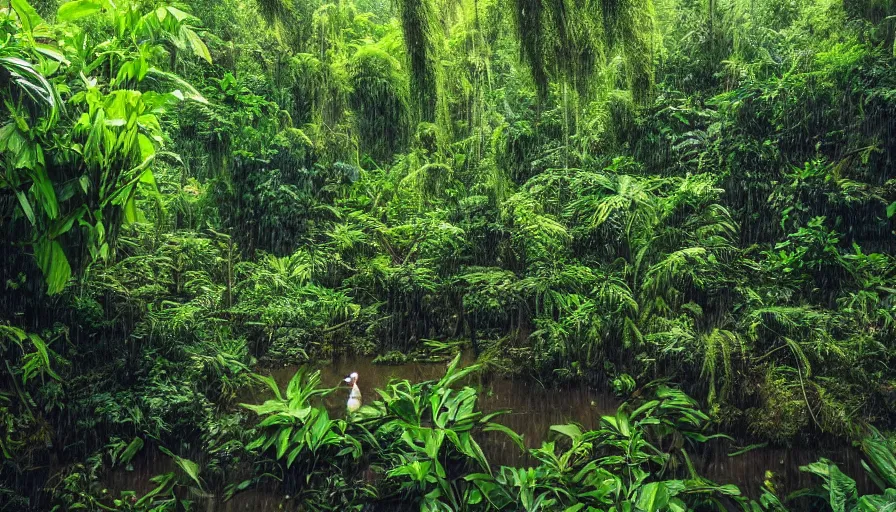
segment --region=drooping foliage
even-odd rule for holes
[[[384,49],[372,45],[361,48],[351,57],[349,68],[352,91],[349,96],[349,102],[355,113],[360,142],[366,154],[380,162],[405,149],[411,124],[410,109],[400,63]]]
[[[654,78],[653,60],[659,34],[654,29],[654,8],[652,0],[564,0],[560,1],[540,0],[514,0],[513,11],[515,26],[522,54],[530,68],[539,96],[546,97],[549,84],[554,81],[568,84],[586,98],[599,81],[595,79],[595,74],[602,73],[615,57],[622,56],[625,62],[627,85],[639,103],[645,102],[650,96]]]
[[[439,83],[441,71],[440,56],[443,28],[437,17],[439,14],[432,0],[399,0],[397,5],[408,63],[409,82],[412,101],[419,121],[432,123],[436,121],[440,90]]]

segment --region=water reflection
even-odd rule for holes
[[[537,447],[547,438],[551,425],[572,422],[578,423],[589,429],[598,427],[601,415],[614,414],[619,402],[609,393],[582,386],[546,388],[536,381],[525,379],[510,379],[486,375],[481,375],[467,383],[480,389],[479,407],[486,413],[504,409],[513,411],[496,420],[523,435],[527,447]],[[814,448],[758,448],[736,457],[727,457],[729,448],[720,443],[716,443],[694,461],[697,470],[703,476],[717,482],[737,484],[748,496],[757,498],[767,470],[775,471],[779,491],[786,493],[819,483],[809,475],[799,471],[799,467],[824,457],[836,462],[844,472],[857,480],[860,492],[873,492],[874,488],[861,466],[862,453],[848,446],[833,450]],[[349,391],[342,380],[353,371],[359,373],[359,383],[365,404],[377,399],[376,388],[384,388],[392,379],[406,379],[412,382],[439,379],[447,369],[445,363],[388,365],[373,364],[371,357],[343,356],[320,368],[323,387],[343,386],[326,398],[325,402],[333,417],[343,416]],[[148,478],[175,469],[171,460],[154,449],[145,449],[143,455],[134,462],[135,471],[113,471],[106,481],[112,491],[128,489],[144,493],[153,487]],[[298,504],[287,501],[272,487],[243,492],[227,503],[216,500],[202,500],[197,510],[228,512],[293,510]],[[481,444],[492,465],[530,466],[536,463],[500,433],[487,433]],[[284,390],[298,367],[283,367],[268,372]],[[263,389],[243,396],[243,401],[259,403],[269,398]],[[473,358],[465,354],[464,363],[470,364]],[[200,452],[195,458],[202,465],[202,456]]]
[[[540,446],[551,425],[573,421],[589,428],[598,427],[600,416],[615,413],[618,402],[611,394],[579,386],[546,388],[536,381],[528,379],[511,379],[481,375],[467,384],[480,388],[479,407],[486,413],[507,409],[511,411],[496,420],[522,435],[525,443],[529,448]],[[377,399],[375,388],[384,388],[392,379],[406,379],[412,382],[437,379],[445,374],[446,364],[421,364],[383,365],[373,364],[369,357],[344,356],[321,368],[322,382],[327,386],[339,384],[345,376],[352,372],[359,372],[359,384],[366,402]],[[483,448],[492,464],[517,465],[531,463],[505,435],[489,435],[490,443],[483,443]],[[333,415],[343,415],[348,392],[346,388],[330,396],[327,405]],[[284,387],[297,368],[283,368],[273,372],[274,379]],[[462,363],[472,363],[472,355],[464,354]]]

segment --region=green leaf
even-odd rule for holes
[[[62,291],[67,283],[71,276],[71,268],[63,250],[61,246],[57,241],[43,240],[34,245],[36,259],[48,286],[48,295],[54,295]]]
[[[896,213],[896,201],[895,201],[889,205],[886,210],[888,218],[892,218]]]
[[[176,19],[180,23],[186,20],[194,17],[190,14],[171,6],[164,7],[164,11],[165,11]]]
[[[687,505],[681,500],[677,498],[673,498],[669,503],[668,507],[670,512],[686,512],[688,509]]]
[[[267,376],[253,373],[251,376],[263,384],[267,386],[278,400],[282,400],[281,392],[279,387],[275,380],[271,376]]]
[[[34,43],[34,49],[38,52],[45,56],[58,62],[66,65],[70,65],[70,63],[61,52],[58,47],[53,46],[43,43]]]
[[[455,357],[449,364],[448,368],[444,377],[438,381],[435,388],[449,387],[454,383],[471,373],[479,370],[482,366],[474,364],[459,370],[458,369],[461,358],[461,353],[458,353]]]
[[[743,448],[735,451],[728,454],[729,457],[735,457],[756,449],[765,448],[768,444],[768,442],[764,442],[757,444],[753,444]]]
[[[825,487],[829,494],[828,498],[829,504],[833,512],[851,512],[857,501],[857,493],[855,481],[851,478],[841,472],[837,466],[827,459],[822,458],[818,461],[805,466],[799,467],[801,471],[812,473],[822,478],[825,482]]]
[[[24,192],[20,191],[16,191],[16,195],[22,209],[26,217],[31,223],[33,226],[35,223],[35,219],[33,210],[29,201],[26,196]]]
[[[48,350],[46,344],[42,338],[35,334],[28,334],[28,337],[32,342],[40,358],[42,367],[47,373],[51,377],[56,380],[61,380],[59,376],[52,370]],[[27,373],[25,378],[23,378],[23,382],[26,382],[27,378]]]
[[[577,425],[571,424],[566,424],[564,425],[552,425],[550,428],[551,431],[557,432],[566,436],[570,438],[574,443],[578,441],[583,435],[582,431]]]
[[[86,205],[82,205],[62,218],[57,219],[52,223],[48,233],[49,238],[52,239],[60,236],[68,232],[76,221],[78,221],[83,218],[87,210]]]
[[[279,435],[278,434],[277,445],[276,458],[280,459],[284,456],[289,445],[289,441],[293,430],[292,426],[280,430]]]
[[[33,186],[37,193],[35,194],[40,200],[40,204],[44,209],[50,219],[56,219],[59,213],[58,203],[55,191],[53,185],[48,176],[46,170],[42,164],[32,169],[29,173],[33,181]]]
[[[264,434],[254,440],[246,446],[246,451],[251,451],[259,448],[264,445],[268,438]]]
[[[33,7],[25,0],[11,0],[11,6],[18,16],[23,27],[28,33],[32,33],[36,27],[44,23],[44,21]]]
[[[257,425],[261,428],[265,428],[270,426],[279,425],[290,425],[296,422],[294,418],[285,414],[275,414],[264,419]]]
[[[655,512],[661,510],[667,506],[669,501],[669,496],[665,485],[661,482],[653,482],[643,486],[640,491],[638,499],[636,503],[636,510],[643,512]]]
[[[102,9],[102,4],[88,0],[75,0],[64,4],[57,10],[57,20],[64,22],[71,22],[94,14],[98,12]]]
[[[144,445],[144,441],[139,437],[135,437],[128,445],[125,449],[121,454],[119,458],[121,463],[128,463],[135,456],[137,452],[142,449]]]
[[[887,489],[883,495],[867,495],[860,498],[857,505],[856,512],[896,512],[896,489]]]
[[[132,194],[125,203],[123,207],[125,218],[125,224],[132,224],[136,222],[138,215],[137,216],[136,199]]]
[[[12,76],[13,82],[17,85],[36,102],[46,103],[50,108],[48,114],[51,125],[57,120],[60,106],[60,100],[55,88],[47,80],[31,63],[16,57],[0,57],[0,68],[6,68]],[[26,140],[20,136],[17,141],[6,141],[10,149],[15,149],[20,157],[16,167],[29,167],[29,163],[34,160],[24,146]],[[27,131],[29,127],[20,125],[19,128],[23,131]],[[11,142],[18,142],[19,147],[13,148]],[[17,118],[17,121],[23,121],[23,118]]]
[[[205,60],[210,64],[213,62],[209,51],[206,45],[192,29],[185,27],[181,30],[186,36],[195,55]]]
[[[183,94],[184,98],[190,100],[205,104],[209,102],[194,87],[176,74],[163,71],[151,66],[147,71],[146,77],[154,80],[158,82],[166,82],[174,85]]]
[[[291,467],[295,460],[301,453],[305,445],[303,444],[299,444],[292,449],[287,458],[287,468]]]
[[[139,133],[137,138],[138,146],[140,150],[141,159],[145,160],[155,156],[156,150],[154,145],[150,138],[143,134],[144,133]],[[151,175],[152,175],[151,171],[147,170]],[[155,183],[154,179],[152,179],[152,183]],[[141,181],[145,181],[141,177]]]
[[[841,472],[836,466],[831,465],[831,478],[829,482],[830,503],[834,512],[850,512],[857,500],[856,486],[853,480]]]
[[[173,459],[178,466],[193,480],[200,489],[204,489],[199,476],[199,469],[198,464],[188,459],[180,457],[174,454],[169,450],[163,447],[159,447],[160,451],[161,451]]]
[[[863,450],[876,470],[877,476],[884,481],[889,488],[896,488],[896,458],[887,441],[880,437],[875,436],[865,438],[862,442],[861,446]]]
[[[4,152],[11,145],[17,145],[21,144],[21,135],[19,134],[15,123],[11,122],[0,128],[0,152]],[[10,152],[15,149],[10,148]]]
[[[523,436],[506,426],[498,423],[488,423],[483,429],[483,431],[494,431],[501,432],[508,436],[515,445],[524,453],[526,450],[523,440]]]

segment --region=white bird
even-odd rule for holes
[[[361,406],[361,393],[357,384],[358,378],[358,374],[355,371],[343,380],[352,387],[347,403],[347,410],[352,413],[358,410]]]

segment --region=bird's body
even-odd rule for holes
[[[358,378],[358,374],[353,372],[350,376],[344,379],[352,387],[347,402],[347,409],[350,414],[361,408],[361,393],[357,384]]]

